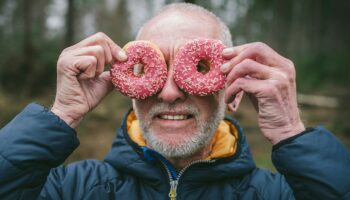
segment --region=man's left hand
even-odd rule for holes
[[[226,48],[223,52],[224,57],[229,60],[220,68],[227,76],[225,95],[225,100],[227,104],[233,101],[236,95],[242,91],[247,92],[256,108],[258,113],[258,120],[259,126],[264,136],[274,144],[280,141],[293,136],[306,130],[300,118],[296,95],[295,69],[293,62],[288,59],[283,57],[264,43],[256,42],[230,48]]]

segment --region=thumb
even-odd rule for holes
[[[105,71],[98,76],[98,80],[99,80],[101,84],[105,85],[108,91],[112,90],[114,87],[111,81],[111,78],[110,71]]]
[[[114,87],[111,81],[110,73],[109,71],[105,71],[95,78],[90,80],[91,82],[86,83],[88,84],[83,84],[87,87],[86,91],[89,91],[90,94],[95,97],[96,100],[99,101],[101,100],[107,95],[111,92]]]

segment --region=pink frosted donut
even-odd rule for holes
[[[224,48],[224,45],[221,41],[212,39],[197,39],[187,43],[182,47],[180,48],[175,57],[174,62],[174,80],[179,87],[186,92],[192,95],[196,95],[203,96],[211,94],[223,89],[226,77],[220,70],[220,66],[224,63],[224,59],[222,56],[222,52]],[[207,65],[209,71],[204,74],[198,71],[197,66],[199,63]]]
[[[123,49],[126,51],[128,57],[127,61],[123,62],[116,61],[110,70],[112,82],[117,89],[123,94],[132,98],[140,99],[144,99],[156,93],[163,88],[167,78],[167,66],[162,53],[156,45],[148,41],[133,41],[125,45]],[[134,72],[134,66],[137,64],[141,64],[143,67],[143,74],[135,75]]]

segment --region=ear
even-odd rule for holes
[[[228,110],[233,111],[231,112],[235,112],[237,111],[239,106],[244,94],[244,91],[241,91],[237,93],[235,98],[231,103],[227,104]]]

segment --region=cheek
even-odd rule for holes
[[[195,97],[194,101],[197,105],[203,117],[208,118],[206,117],[210,116],[218,109],[219,105],[223,99],[221,95],[218,95],[222,93],[218,93],[213,95],[200,97]]]
[[[137,114],[139,119],[145,119],[145,118],[151,107],[151,103],[149,101],[145,100],[133,100],[133,108]]]

